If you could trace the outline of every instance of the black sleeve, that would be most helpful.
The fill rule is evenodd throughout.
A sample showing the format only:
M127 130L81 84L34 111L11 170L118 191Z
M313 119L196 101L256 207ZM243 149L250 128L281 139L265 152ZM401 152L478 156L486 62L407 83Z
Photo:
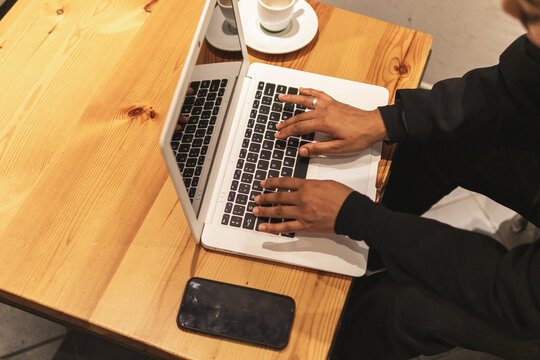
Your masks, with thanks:
M424 284L440 295L485 319L503 324L512 330L528 336L540 336L540 242L520 246L508 251L494 239L478 233L458 229L433 220L402 213L393 212L374 202L357 192L353 192L345 201L336 219L335 230L337 234L344 234L358 240L365 240L368 245L379 252L390 275L397 281L416 281Z
M501 131L507 123L520 121L535 122L538 130L540 125L540 50L530 42L526 36L521 36L501 55L499 65L486 68L472 70L462 77L441 81L435 84L431 90L414 89L398 90L395 105L379 108L391 143L409 141L418 143L439 142L484 138Z

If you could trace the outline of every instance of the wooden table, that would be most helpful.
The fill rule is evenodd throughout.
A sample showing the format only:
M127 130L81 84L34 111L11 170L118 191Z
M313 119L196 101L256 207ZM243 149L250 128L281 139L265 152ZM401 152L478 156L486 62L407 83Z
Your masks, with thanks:
M111 1L61 0L39 1L19 0L0 24L0 298L52 318L75 325L160 356L205 359L272 359L276 358L325 359L351 280L351 278L207 251L195 246L160 153L158 140L169 105L204 4L201 0L165 1L153 0ZM433 39L428 35L309 0L319 17L319 34L309 46L295 53L272 56L250 51L252 60L385 86L393 99L396 89L418 86ZM174 321L185 284L190 276L199 276L291 295L297 302L297 311L289 346L280 352L180 331Z

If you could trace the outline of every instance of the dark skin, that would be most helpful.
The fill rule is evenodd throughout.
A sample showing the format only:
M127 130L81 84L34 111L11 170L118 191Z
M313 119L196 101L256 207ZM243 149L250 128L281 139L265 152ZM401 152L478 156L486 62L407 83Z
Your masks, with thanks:
M277 125L276 138L283 139L292 136L322 131L333 138L327 142L306 144L299 149L300 156L312 156L328 154L349 154L356 153L388 137L379 110L366 111L341 103L321 91L310 89L300 89L300 95L280 95L280 100L310 107L314 98L318 99L314 110L293 117ZM258 205L275 204L273 207L258 206L254 210L254 215L262 217L285 218L294 220L277 224L268 223L259 225L261 231L272 233L285 233L302 231L326 233L333 233L336 219L343 203L353 189L334 181L309 180L288 178L273 178L265 180L262 184L264 188L282 190L278 192L260 195L255 200ZM527 34L531 42L540 48L540 0L502 0L503 10L520 21L527 30Z

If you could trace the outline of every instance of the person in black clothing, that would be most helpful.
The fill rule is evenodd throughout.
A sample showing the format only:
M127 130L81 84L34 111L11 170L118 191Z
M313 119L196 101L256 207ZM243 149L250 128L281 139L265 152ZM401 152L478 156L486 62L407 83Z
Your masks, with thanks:
M338 182L282 178L266 179L263 187L290 190L260 195L255 201L259 204L276 204L272 207L257 206L253 211L257 216L293 219L279 224L261 224L259 230L274 233L304 231L333 232L364 241L379 254L387 271L370 282L370 286L350 300L349 311L342 324L333 355L336 359L387 358L409 358L421 354L434 355L458 346L513 359L540 359L540 241L507 249L490 237L483 234L457 229L439 222L418 216L458 186L484 194L519 213L536 226L540 226L540 0L504 0L503 9L523 22L528 34L519 38L502 54L498 65L471 71L461 78L440 81L430 90L398 90L395 104L367 112L338 102L321 91L303 88L300 95L280 95L281 100L308 106L315 104L313 111L294 117L278 125L278 138L320 131L333 137L332 141L304 145L299 152L304 156L353 153L382 140L399 143L382 203L378 204Z

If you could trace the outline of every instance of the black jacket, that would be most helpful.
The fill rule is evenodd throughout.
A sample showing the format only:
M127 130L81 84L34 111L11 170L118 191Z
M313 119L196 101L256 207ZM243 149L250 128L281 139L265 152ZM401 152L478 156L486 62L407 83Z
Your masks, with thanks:
M519 246L509 251L489 236L469 231L460 230L436 221L409 214L394 212L354 191L343 204L335 224L336 233L348 235L352 238L365 240L368 245L379 252L390 275L398 281L417 281L428 287L434 292L482 318L502 325L521 337L540 338L540 242ZM503 141L506 133L514 128L525 129L521 145L540 152L540 50L524 36L518 39L502 54L498 65L469 72L463 77L439 82L430 90L402 90L397 93L396 105L380 108L391 142L422 143L468 141ZM540 164L536 163L524 168L515 176L533 176L532 187L520 190L523 196L513 205L514 209L540 227Z

